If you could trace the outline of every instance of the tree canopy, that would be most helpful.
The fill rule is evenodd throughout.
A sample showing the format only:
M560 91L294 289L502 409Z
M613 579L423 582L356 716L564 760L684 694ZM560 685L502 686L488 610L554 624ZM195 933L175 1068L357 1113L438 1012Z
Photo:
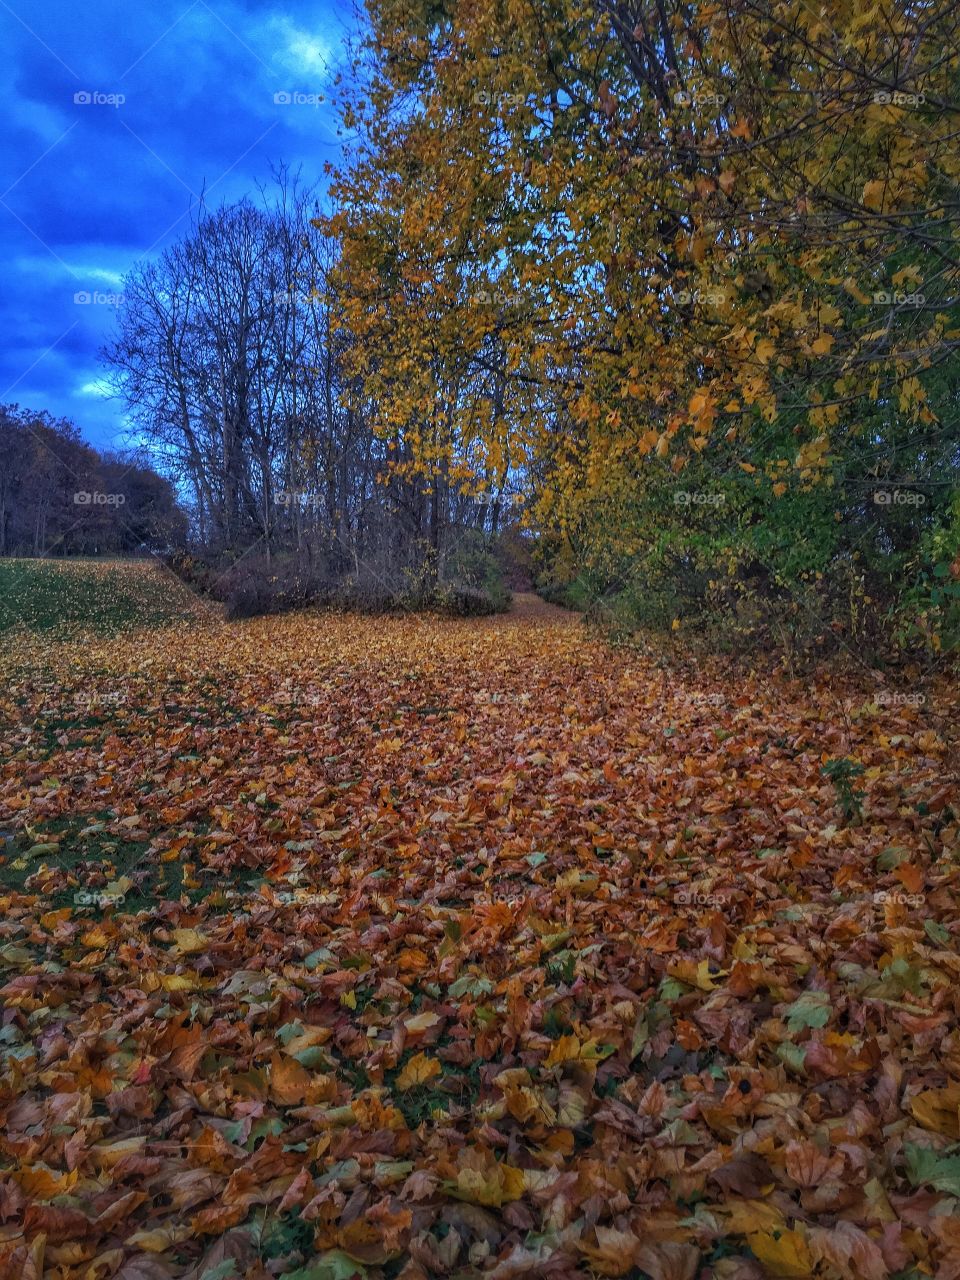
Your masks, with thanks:
M358 141L335 180L336 212L322 224L340 240L339 312L354 374L375 407L376 426L415 471L468 485L524 469L529 511L554 574L584 574L598 592L623 591L639 581L664 618L715 607L739 610L762 582L766 597L785 596L796 622L823 592L867 598L917 590L960 549L954 489L958 459L957 394L957 10L949 4L847 2L823 9L797 2L597 4L487 0L458 5L375 1L344 114ZM936 647L951 624L948 610L915 597L910 627Z

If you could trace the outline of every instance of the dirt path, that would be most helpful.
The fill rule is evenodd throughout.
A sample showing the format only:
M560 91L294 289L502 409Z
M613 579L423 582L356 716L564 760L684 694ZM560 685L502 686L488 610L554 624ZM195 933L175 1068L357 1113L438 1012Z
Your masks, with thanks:
M508 616L527 621L542 620L548 622L573 621L579 618L579 614L548 602L533 592L514 592Z

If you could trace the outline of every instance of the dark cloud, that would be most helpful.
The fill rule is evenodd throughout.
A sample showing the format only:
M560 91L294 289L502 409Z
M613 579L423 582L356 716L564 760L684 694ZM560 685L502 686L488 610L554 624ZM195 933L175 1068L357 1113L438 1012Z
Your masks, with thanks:
M103 398L98 351L112 331L116 311L108 295L120 293L120 278L140 258L155 255L188 228L202 192L211 206L252 192L281 160L302 168L305 179L320 182L323 164L339 151L332 105L276 100L276 95L322 95L329 87L352 21L350 7L335 0L277 6L219 0L145 0L133 7L116 0L51 0L39 7L27 0L5 0L0 9L0 33L7 57L6 143L0 165L0 248L5 266L0 302L0 402L14 401L73 419L95 444L115 442L125 427L119 404ZM90 302L74 301L77 293L93 295Z

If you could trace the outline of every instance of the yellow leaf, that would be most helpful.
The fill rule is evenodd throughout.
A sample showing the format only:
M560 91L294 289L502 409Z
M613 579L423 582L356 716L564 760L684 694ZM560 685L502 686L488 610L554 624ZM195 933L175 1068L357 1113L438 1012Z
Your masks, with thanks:
M78 1169L61 1174L54 1170L41 1165L14 1170L11 1176L30 1197L42 1201L49 1201L55 1196L68 1194L78 1181L80 1175Z
M421 948L406 948L399 952L397 959L398 969L405 973L420 973L429 966L429 957Z
M899 287L909 281L917 284L921 283L921 273L919 268L916 264L903 267L892 276L891 281L895 287Z
M283 1051L289 1056L294 1057L304 1050L325 1043L333 1033L331 1028L308 1025L303 1032L286 1043Z
M539 1124L552 1127L556 1122L557 1116L555 1110L546 1100L542 1090L531 1087L507 1087L503 1088L504 1100L511 1115L522 1124L526 1125L532 1120Z
M90 1153L98 1168L110 1168L121 1160L129 1156L139 1154L145 1146L146 1138L141 1135L105 1144L97 1144L90 1149Z
M689 255L692 260L697 263L702 262L706 254L707 247L709 242L706 236L700 235L694 235L690 241L689 250Z
M401 1091L405 1091L418 1085L423 1085L441 1073L441 1066L438 1060L420 1051L410 1059L397 1077L396 1084Z
M596 1247L585 1241L581 1241L578 1247L588 1260L591 1270L605 1276L624 1276L634 1265L642 1242L633 1233L599 1225L594 1228L597 1239Z
M484 1205L495 1207L520 1198L525 1190L524 1170L497 1162L489 1153L468 1150L463 1157L465 1167L460 1167L454 1191L459 1198Z
M582 1041L576 1035L571 1034L562 1036L554 1044L544 1064L549 1067L561 1064L568 1061L587 1061L596 1062L605 1056L610 1050L601 1048L596 1038L592 1037Z
M299 1062L294 1059L275 1053L272 1058L269 1078L271 1099L281 1105L289 1106L302 1104L311 1083L311 1075Z
M72 909L68 907L48 912L40 916L40 922L43 927L50 930L54 929L56 925L67 919L69 919L72 913Z
M843 282L843 287L845 291L863 305L867 305L871 302L871 298L852 277L846 277Z
M756 1257L772 1276L805 1278L812 1274L814 1263L804 1235L798 1230L784 1230L777 1233L757 1232L747 1236L747 1241Z
M704 991L709 991L715 989L714 977L723 976L724 971L719 971L715 974L710 974L710 961L702 960L696 963L691 959L678 959L667 967L667 974L689 985Z
M582 895L591 893L596 890L599 881L596 876L583 873L580 869L575 867L560 875L555 882L555 887L559 890L563 890Z
M209 943L209 938L194 928L184 928L172 930L177 950L182 954L188 954L205 951Z
M782 1213L768 1201L757 1199L748 1200L736 1199L729 1202L723 1211L728 1214L727 1233L748 1235L760 1233L783 1232L786 1228L786 1222Z
M563 1035L553 1045L546 1061L546 1066L550 1067L578 1057L580 1049L580 1040L574 1035Z
M557 1120L560 1125L572 1128L578 1127L589 1113L591 1108L591 1102L586 1090L569 1081L565 1081L560 1084L558 1101Z
M960 1084L953 1083L943 1089L933 1089L922 1092L911 1099L909 1105L911 1113L922 1127L955 1139L960 1137Z
M190 991L197 990L200 985L197 975L161 974L158 979L163 990L170 992L179 991Z
M98 925L93 927L85 932L80 939L85 946L96 948L102 948L108 946L111 940L112 934L108 932L102 927Z
M192 1228L188 1225L139 1231L134 1233L123 1242L128 1246L152 1253L163 1253L175 1245L189 1239L192 1234Z
M660 437L657 431L652 429L647 429L643 434L638 442L638 450L644 455L653 450L658 443Z
M699 416L707 409L710 402L707 393L702 391L697 391L691 398L689 404L689 413L692 419Z
M412 1034L427 1031L440 1024L442 1020L436 1013L427 1011L404 1019L404 1025L408 1032Z

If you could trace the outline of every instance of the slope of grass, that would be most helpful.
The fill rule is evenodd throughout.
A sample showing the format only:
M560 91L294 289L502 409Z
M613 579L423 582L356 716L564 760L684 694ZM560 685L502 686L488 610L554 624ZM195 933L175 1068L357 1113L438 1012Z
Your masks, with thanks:
M151 561L0 559L0 634L19 627L35 633L72 633L80 629L111 635L136 628L164 626L197 609L196 599L170 575Z

